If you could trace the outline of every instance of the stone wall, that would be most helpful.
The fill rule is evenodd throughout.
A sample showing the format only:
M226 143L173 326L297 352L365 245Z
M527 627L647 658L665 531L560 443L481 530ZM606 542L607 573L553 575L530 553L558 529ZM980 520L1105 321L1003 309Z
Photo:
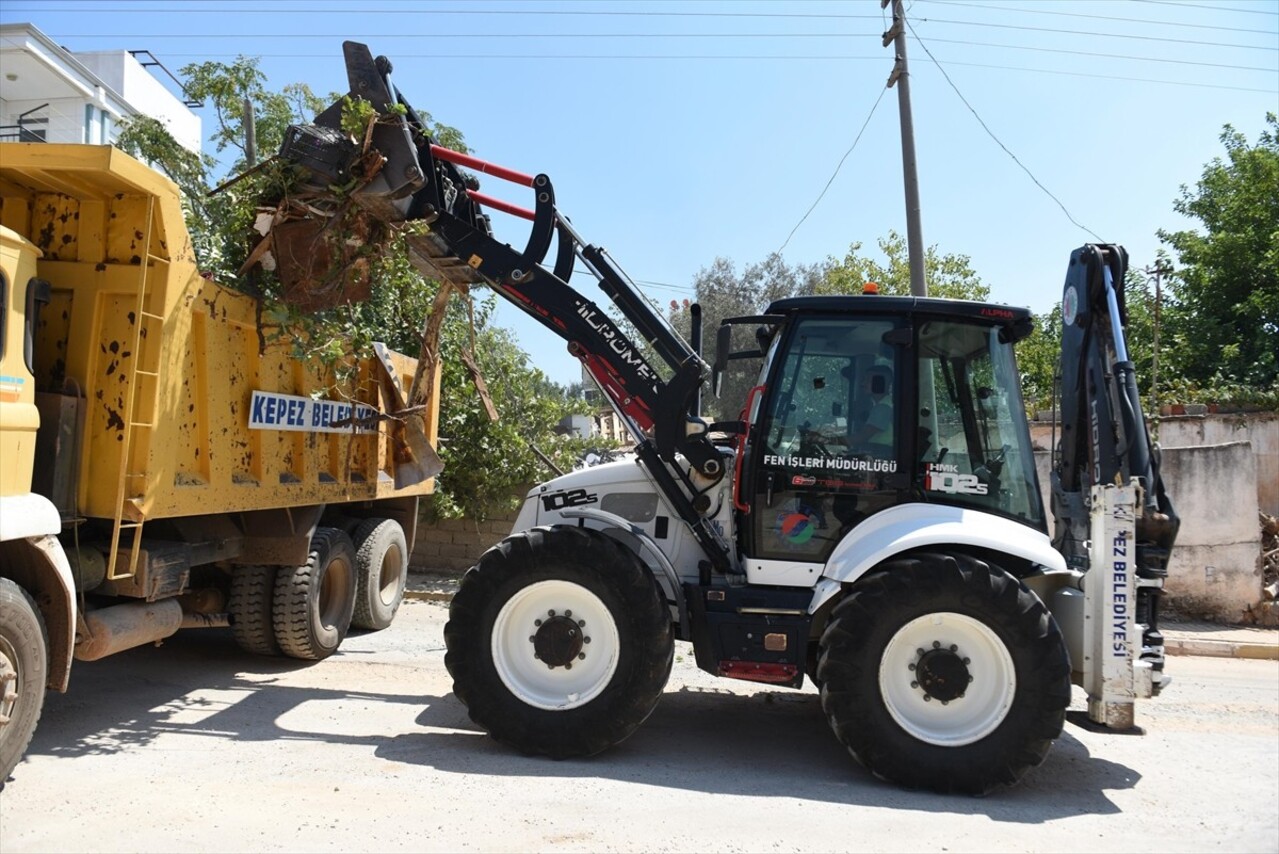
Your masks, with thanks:
M412 571L422 571L460 573L473 566L484 551L510 534L518 509L480 522L469 519L454 519L431 522L420 519L410 565ZM424 514L429 511L428 498L423 500Z

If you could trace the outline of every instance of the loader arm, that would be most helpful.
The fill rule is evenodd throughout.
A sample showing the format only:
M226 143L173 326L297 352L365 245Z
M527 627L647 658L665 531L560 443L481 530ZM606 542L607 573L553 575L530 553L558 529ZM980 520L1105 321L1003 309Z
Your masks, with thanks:
M411 262L426 276L454 286L486 284L561 338L599 385L637 441L637 455L667 499L692 530L717 572L730 571L727 544L693 507L693 473L716 482L725 475L724 455L709 441L707 423L691 412L710 367L670 326L602 247L586 242L558 210L549 176L521 173L436 144L413 107L391 80L391 63L384 57L373 58L366 45L348 41L343 45L351 98L367 100L379 114L362 141L354 141L341 129L345 98L333 103L309 125L290 126L278 156L295 168L301 192L324 196L332 186L354 186L349 199L377 220L406 227ZM631 327L649 346L642 350L627 330L569 283L579 260ZM493 236L486 206L530 221L532 230L522 250ZM480 192L477 179L460 167L531 189L534 203L531 209ZM545 264L553 243L558 245L551 264Z
M1056 522L1053 543L1073 569L1090 569L1090 551L1101 537L1095 528L1094 487L1125 487L1134 482L1139 486L1132 515L1134 527L1135 622L1143 626L1140 657L1153 662L1156 670L1162 670L1163 644L1158 628L1159 597L1179 523L1161 476L1158 448L1150 440L1125 336L1127 317L1124 289L1128 255L1121 246L1088 244L1072 253L1063 293L1063 324L1058 383L1061 438L1055 442L1051 476L1051 503Z

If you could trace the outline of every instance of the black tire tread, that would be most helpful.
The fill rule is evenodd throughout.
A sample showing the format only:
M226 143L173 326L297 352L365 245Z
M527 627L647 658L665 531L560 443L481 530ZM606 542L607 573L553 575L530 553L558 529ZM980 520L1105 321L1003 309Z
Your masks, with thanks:
M234 639L241 649L252 654L277 657L281 652L274 633L273 601L276 578L276 567L258 565L236 567L233 574L228 605Z
M336 626L336 643L328 644L316 631L314 610L324 574L334 560L344 557L349 563L350 571L354 574L354 549L349 537L341 529L320 527L313 535L307 563L297 567L282 567L277 571L273 610L275 637L282 653L291 657L307 660L318 661L334 653L348 632L354 608L354 595L344 604L343 615ZM354 593L354 584L350 584L351 592Z
M48 675L48 654L49 647L47 629L40 611L33 597L9 578L0 578L0 631L21 659L24 651L34 652L31 672L20 673L27 696L18 698L17 716L3 727L5 731L0 738L0 791L25 753L42 715ZM7 690L10 686L0 684L0 690Z
M368 630L381 630L389 627L402 601L406 584L408 560L407 541L402 528L396 520L385 518L372 518L362 521L351 536L356 550L356 595L351 627ZM381 607L379 583L383 556L386 550L397 538L404 560L399 582L399 590L393 602L385 609Z
M863 581L836 606L821 639L820 673L822 707L833 730L855 759L879 778L910 788L981 795L1018 782L1029 769L1041 764L1055 739L1060 735L1071 696L1070 663L1060 629L1038 597L1001 569L964 554L923 553L891 560ZM878 685L879 660L888 638L907 620L926 612L945 608L965 613L988 607L998 613L999 626L990 626L1003 636L1014 661L1019 685L1012 707L1000 728L975 744L947 748L919 742L897 726L884 706Z
M529 755L545 755L557 759L594 755L624 740L651 714L661 696L673 663L674 641L669 611L649 571L632 552L612 538L591 529L572 527L539 528L516 534L489 549L464 576L450 606L449 619L445 627L446 666L454 681L454 695L467 706L470 717L496 740ZM588 704L568 711L547 711L527 706L509 693L495 672L491 659L489 630L503 602L526 583L558 578L583 584L606 601L614 597L621 606L614 612L621 638L618 669L613 684ZM620 673L625 684L616 683Z

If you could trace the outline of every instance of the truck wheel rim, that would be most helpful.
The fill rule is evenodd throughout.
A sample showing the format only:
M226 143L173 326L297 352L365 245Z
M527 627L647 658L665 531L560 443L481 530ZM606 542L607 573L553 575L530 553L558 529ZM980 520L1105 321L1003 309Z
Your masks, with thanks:
M403 556L398 545L392 545L384 554L378 578L378 592L379 598L383 605L389 607L395 603L396 596L399 590L403 560Z
M930 744L954 748L973 743L992 733L1008 715L1016 692L1016 671L1010 654L996 633L980 621L965 615L949 612L936 612L914 619L900 628L886 646L880 662L879 685L885 706L898 725L913 737Z
M7 641L0 639L0 742L3 742L8 723L16 717L18 699L21 693L20 673L17 668L17 653Z
M327 629L339 629L347 603L353 595L352 590L354 586L353 569L350 563L338 557L329 563L321 580L317 609L321 626Z
M491 642L492 661L503 684L522 702L540 709L562 711L584 706L608 686L617 668L620 643L616 625L606 605L595 594L580 585L566 581L550 580L532 584L515 593L501 608L494 623Z

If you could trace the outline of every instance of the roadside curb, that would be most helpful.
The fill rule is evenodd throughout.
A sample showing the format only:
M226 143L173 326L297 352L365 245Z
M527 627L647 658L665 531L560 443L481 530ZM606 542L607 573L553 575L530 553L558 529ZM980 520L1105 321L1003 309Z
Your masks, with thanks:
M1189 638L1165 638L1165 654L1170 655L1216 657L1262 660L1279 660L1279 645L1272 644L1209 640Z
M453 597L453 591L411 590L406 590L404 594L404 598L413 600L424 601L433 601L446 603L450 602Z
M447 604L451 601L458 588L461 577L443 573L418 573L410 572L408 576L404 595L405 599L420 601L429 601Z

